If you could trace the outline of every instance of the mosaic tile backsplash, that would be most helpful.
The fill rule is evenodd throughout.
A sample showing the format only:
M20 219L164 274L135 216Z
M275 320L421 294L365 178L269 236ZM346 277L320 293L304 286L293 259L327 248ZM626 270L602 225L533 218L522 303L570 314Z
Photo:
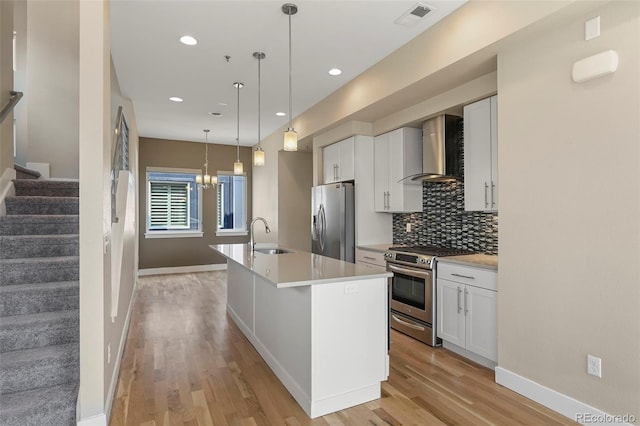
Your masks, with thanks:
M454 182L423 182L423 212L413 213L399 213L393 214L393 244L420 245L426 244L470 250L479 253L498 254L498 213L468 212L464 210L464 181ZM406 233L406 223L412 223L412 232Z

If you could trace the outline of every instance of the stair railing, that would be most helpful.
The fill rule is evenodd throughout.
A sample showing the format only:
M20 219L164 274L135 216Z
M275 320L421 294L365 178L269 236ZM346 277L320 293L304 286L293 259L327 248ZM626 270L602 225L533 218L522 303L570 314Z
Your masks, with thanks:
M119 106L117 113L113 136L115 147L111 170L111 257L111 304L110 315L113 322L118 315L120 288L123 275L135 269L131 261L133 257L132 249L135 244L135 179L130 171L129 158L129 130L123 112L123 107ZM125 261L131 263L128 267L122 268Z
M111 184L111 222L114 223L118 222L117 211L117 198L116 194L118 177L119 171L123 170L127 171L130 170L129 163L129 130L123 112L123 107L119 106L114 127L113 138L116 147L114 151L110 176Z
M5 106L0 113L0 122L1 124L4 120L15 107L20 100L23 96L23 92L11 91L10 94L11 96L8 102Z

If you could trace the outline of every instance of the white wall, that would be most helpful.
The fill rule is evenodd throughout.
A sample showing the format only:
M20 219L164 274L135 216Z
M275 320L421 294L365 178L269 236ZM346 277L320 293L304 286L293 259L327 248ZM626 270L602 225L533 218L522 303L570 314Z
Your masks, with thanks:
M50 163L50 177L78 178L78 114L79 30L78 26L79 0L51 1L31 1L19 2L18 29L22 29L25 22L22 19L26 2L26 64L22 56L19 77L16 81L25 94L24 104L19 111L18 137L20 145L18 161L24 165L27 161L31 162ZM25 53L24 43L25 33L19 35L21 55Z
M110 59L110 121L109 130L110 140L108 161L110 166L116 146L116 141L112 138L118 107L122 105L124 115L129 128L129 150L130 170L134 178L134 193L133 197L136 201L134 211L128 212L134 222L135 235L126 235L124 240L122 272L120 277L113 277L105 270L103 311L104 335L104 344L107 349L111 347L112 358L104 363L104 371L105 413L109 414L118 378L119 356L124 349L128 327L129 315L129 309L135 297L134 291L136 287L138 266L138 230L137 221L139 208L138 203L137 184L139 177L138 165L139 141L135 113L131 100L122 96L113 63ZM105 256L105 266L116 259L112 257L116 239L111 234L109 250ZM111 283L113 279L119 287L119 296L117 301L112 300ZM111 318L111 308L113 303L117 303L117 314L115 318ZM110 202L106 204L110 209Z
M123 105L130 132L130 157L133 175L137 178L138 138L135 116L131 101L122 97L110 58L108 1L82 1L79 10L79 27L80 39L79 98L80 124L79 128L80 224L80 315L80 363L79 420L91 424L106 424L117 379L119 356L126 338L128 311L134 297L135 279L137 268L137 237L129 238L123 251L126 255L121 278L117 315L111 318L111 258L112 246L103 251L103 236L110 236L111 224L110 174L113 145L112 111L116 111L119 105Z
M516 43L500 52L498 58L498 127L500 196L499 267L499 366L611 414L632 414L640 418L640 34L640 3L616 1L598 9L562 20L551 21L543 31L520 37ZM619 69L615 74L580 84L572 83L571 66L576 61L608 49L615 49L621 57ZM584 40L584 21L601 15L602 36L589 41ZM602 379L586 375L586 354L602 357Z

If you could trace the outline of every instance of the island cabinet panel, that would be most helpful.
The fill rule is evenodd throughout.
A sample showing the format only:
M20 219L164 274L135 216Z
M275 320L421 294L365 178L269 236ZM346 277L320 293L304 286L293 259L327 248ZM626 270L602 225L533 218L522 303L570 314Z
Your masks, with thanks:
M371 399L380 398L380 382L386 380L386 366L388 358L385 348L387 343L387 302L386 279L349 281L312 287L312 304L313 320L312 324L313 370L312 392L314 403L312 410L320 413L334 411L326 409L345 402L340 400L346 389L364 394L371 393Z
M246 328L252 332L254 331L254 291L253 274L245 268L241 267L237 263L229 262L227 274L228 274L227 301L228 309L231 309L237 318L243 323Z
M381 383L388 377L388 291L387 284L391 274L380 268L372 268L300 251L286 251L278 256L251 251L246 244L210 246L228 259L227 289L228 293L227 311L229 316L256 349L278 378L309 417L314 418L378 399L381 395Z
M309 314L311 310L311 286L286 288L279 289L261 277L255 276L256 291L255 296L256 303L255 312L256 321L255 336L277 362L278 366L270 365L272 369L279 368L287 372L290 377L295 378L296 385L302 390L311 388L311 318Z

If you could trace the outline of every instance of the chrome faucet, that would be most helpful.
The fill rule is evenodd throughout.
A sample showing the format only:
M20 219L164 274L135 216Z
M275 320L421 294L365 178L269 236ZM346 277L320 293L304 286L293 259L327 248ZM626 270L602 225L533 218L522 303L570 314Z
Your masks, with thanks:
M271 231L268 224L264 218L260 217L256 217L251 221L250 228L250 239L249 243L251 251L253 251L255 246L254 235L253 229L255 222L260 221L264 222L266 234L271 232Z

